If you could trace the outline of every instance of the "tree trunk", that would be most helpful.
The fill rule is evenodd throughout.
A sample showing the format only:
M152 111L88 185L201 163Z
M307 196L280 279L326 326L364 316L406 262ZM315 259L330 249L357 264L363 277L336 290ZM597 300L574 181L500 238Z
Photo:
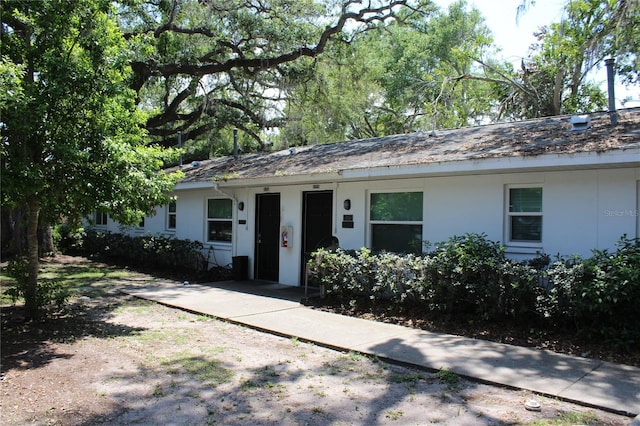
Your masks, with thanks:
M560 115L562 108L561 102L563 86L564 77L565 75L563 71L559 70L556 74L555 79L553 98L553 110L551 115L555 116Z
M39 256L42 257L48 255L55 254L55 246L53 240L53 231L52 226L48 225L40 225L38 230L39 252Z
M34 320L38 318L37 292L38 288L39 259L38 238L38 222L40 209L40 205L39 201L35 199L31 199L28 204L27 219L28 266L28 275L25 293L25 306L27 319Z
M26 246L24 209L20 207L12 207L1 209L2 223L1 239L2 257L4 258L24 254L24 250Z

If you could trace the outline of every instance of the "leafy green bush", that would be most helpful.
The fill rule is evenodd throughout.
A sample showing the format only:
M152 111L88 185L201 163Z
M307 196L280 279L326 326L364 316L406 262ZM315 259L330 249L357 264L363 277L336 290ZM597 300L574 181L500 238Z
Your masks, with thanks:
M53 238L55 246L62 252L68 254L78 254L83 251L83 244L86 234L84 228L71 226L65 223L54 227L53 232Z
M558 259L549 267L547 274L551 289L543 300L543 314L557 324L574 326L579 333L590 336L597 336L614 341L619 339L640 341L640 323L637 318L637 304L640 299L640 240L623 237L617 242L617 250L612 253L607 250L593 250L593 256L587 259L576 257Z
M70 296L69 290L60 281L45 279L39 279L36 294L36 305L38 309L49 306L54 306L61 309L66 303ZM15 286L10 287L5 293L11 297L14 304L19 300L24 300L27 285L28 273L28 261L26 257L19 257L9 260L5 273L15 280Z
M208 261L203 252L205 246L199 241L183 240L159 235L129 236L124 234L96 231L98 230L85 230L67 231L61 234L61 249L64 253L77 254L102 258L117 262L154 268L169 269L183 271L207 271Z
M483 319L507 317L517 317L533 313L539 291L537 270L527 265L516 263L505 258L504 251L497 243L488 241L483 234L467 234L436 245L432 253L425 255L408 254L404 255L384 252L372 254L370 250L364 248L355 252L318 250L310 263L311 281L323 284L328 292L344 304L354 305L363 299L369 299L372 304L379 300L390 302L402 308L418 305L426 306L431 310L448 314L467 313L477 314Z
M640 240L623 238L618 242L616 251L594 250L592 258L584 259L579 257L559 258L549 265L549 256L542 254L522 264L506 258L503 247L486 239L483 234L466 234L435 245L430 253L422 255L402 255L383 252L375 254L368 249L345 251L340 249L333 251L317 250L309 264L310 282L323 285L327 293L344 305L354 306L360 303L372 306L381 300L403 310L417 305L445 315L471 314L482 320L510 319L541 321L551 327L569 327L588 337L602 338L621 347L640 342L640 324L637 318L637 303L640 298Z

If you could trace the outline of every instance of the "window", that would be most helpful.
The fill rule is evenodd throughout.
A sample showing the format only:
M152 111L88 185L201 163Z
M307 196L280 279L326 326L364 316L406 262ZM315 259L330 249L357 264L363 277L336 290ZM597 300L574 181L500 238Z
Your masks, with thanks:
M167 215L166 228L169 230L175 230L177 221L177 204L175 200L171 200L167 206Z
M422 251L423 192L397 192L395 193L372 193L370 200L371 250L383 250L400 253L418 253Z
M142 228L142 230L145 226L145 217L142 217L140 221L137 226L138 228Z
M232 200L228 199L209 199L207 207L207 242L231 242L232 238Z
M107 225L108 217L107 213L106 213L102 211L96 211L94 221L96 226L105 226Z
M508 242L513 243L540 243L542 240L542 187L510 187L507 192L508 200L507 218L506 222Z

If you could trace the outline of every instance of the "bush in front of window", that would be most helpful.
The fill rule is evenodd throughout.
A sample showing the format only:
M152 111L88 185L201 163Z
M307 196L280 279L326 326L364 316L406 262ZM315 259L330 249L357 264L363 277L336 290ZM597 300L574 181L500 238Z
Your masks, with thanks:
M506 258L503 246L496 242L488 240L485 234L472 234L453 237L446 241L435 245L435 249L426 256L433 258L431 267L430 280L426 284L430 289L431 296L429 301L431 309L449 314L464 313L474 313L484 320L508 317L520 317L535 311L535 302L538 291L538 272L527 264L516 262Z
M489 241L484 234L468 234L460 237L456 236L443 243L436 244L433 252L423 255L382 252L374 254L367 248L356 251L345 251L340 249L333 251L317 250L309 265L311 283L323 284L327 293L344 305L368 304L374 307L378 301L395 304L398 309L409 309L415 305L427 306L430 310L452 315L460 313L470 313L485 319L521 317L535 312L535 305L539 291L539 274L533 267L506 259L503 248L497 243Z
M119 263L169 270L198 272L207 270L208 262L203 253L203 243L196 241L184 240L158 235L132 236L89 229L81 232L77 231L69 232L69 237L60 238L63 245L58 247L63 253L95 257Z
M428 254L420 255L383 252L374 254L368 249L353 251L321 249L315 252L309 263L310 284L323 285L331 299L345 306L375 309L379 303L401 311L418 307L450 316L469 315L478 320L502 320L532 321L544 328L567 327L589 338L600 338L621 348L640 343L640 327L637 314L637 302L640 298L640 240L623 237L618 242L616 251L594 250L592 258L584 259L576 256L558 259L550 264L548 256L543 254L524 263L506 259L503 246L487 240L484 234L469 234L464 236L456 236L443 243L436 244Z
M547 271L550 289L542 300L541 310L546 318L555 325L573 327L579 333L587 337L602 338L612 344L621 346L640 343L640 324L637 313L638 300L640 300L640 239L630 239L625 235L616 244L617 248L613 253L608 250L592 250L592 257L585 259L575 256L567 258L559 258L551 264Z

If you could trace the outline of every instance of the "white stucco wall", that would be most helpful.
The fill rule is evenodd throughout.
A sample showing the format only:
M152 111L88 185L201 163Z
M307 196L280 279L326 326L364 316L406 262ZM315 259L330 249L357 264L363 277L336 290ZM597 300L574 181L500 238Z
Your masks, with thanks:
M422 191L424 195L423 240L433 243L446 240L452 236L468 233L485 233L489 239L505 244L505 208L506 188L510 185L538 185L543 187L543 233L541 245L532 247L506 247L510 256L521 259L535 255L536 251L541 250L552 256L577 254L588 257L593 249L614 249L616 241L624 234L632 238L638 236L640 200L640 167L627 168L494 174L398 179L380 179L373 181L331 182L228 188L221 187L222 192L212 189L194 189L177 191L177 217L176 238L204 241L206 237L206 202L207 198L228 197L233 198L233 243L204 243L207 251L213 249L211 261L223 265L231 265L233 256L249 256L249 277L253 278L255 242L256 193L279 193L281 202L280 225L289 226L293 230L288 248L279 247L279 281L284 284L299 285L302 259L302 214L303 192L333 190L333 228L342 248L356 249L370 245L368 214L369 194L373 191ZM144 233L166 233L166 207L158 207L156 216L147 218ZM343 215L353 215L354 228L342 228ZM118 232L118 226L110 220L108 227L112 232ZM347 211L343 206L346 199L351 200L351 208ZM240 202L244 203L243 211L238 208Z
M640 179L640 168L552 172L454 177L442 177L370 183L340 184L338 198L350 198L355 205L351 210L356 218L356 227L352 229L339 229L338 236L344 248L358 248L369 244L366 204L368 188L407 191L416 190L421 184L424 191L424 206L423 239L432 242L444 241L453 235L460 235L471 232L487 234L488 238L505 244L505 192L508 185L521 184L533 184L543 186L543 240L540 248L548 254L578 254L589 257L592 248L613 249L619 238L625 233L631 238L638 236L638 183ZM509 250L514 256L535 254L538 248L522 249L510 246Z

